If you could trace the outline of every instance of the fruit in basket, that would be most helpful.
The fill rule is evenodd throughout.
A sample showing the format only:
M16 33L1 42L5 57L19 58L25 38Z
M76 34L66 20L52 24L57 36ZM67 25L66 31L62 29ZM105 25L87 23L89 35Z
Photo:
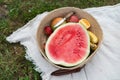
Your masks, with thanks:
M80 22L78 23L81 23L87 30L90 26L90 24L88 20L86 19L82 19L78 21Z
M98 43L98 39L96 35L90 31L88 31L88 33L90 37L90 41L93 43Z
M73 15L69 18L69 22L79 22L79 20L78 16L74 15Z
M51 26L53 30L56 28L55 25L64 18L60 17L56 17L58 18L54 18L51 23ZM63 24L67 22L65 21L64 21Z
M53 31L52 30L50 26L46 26L44 29L45 34L48 36L50 36Z
M51 34L46 43L45 50L46 55L48 58L52 63L68 67L74 66L79 64L85 60L88 56L90 52L90 41L89 36L87 30L78 23L67 23L65 24L60 26Z
M93 43L90 43L90 47L93 51L97 49L97 45Z

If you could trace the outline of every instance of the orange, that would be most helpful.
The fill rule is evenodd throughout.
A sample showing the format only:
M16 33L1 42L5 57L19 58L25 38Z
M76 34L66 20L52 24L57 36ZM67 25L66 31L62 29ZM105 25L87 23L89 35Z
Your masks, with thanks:
M83 19L79 20L79 22L80 23L87 29L91 26L88 20L86 19Z
M52 27L56 25L59 21L63 19L62 17L56 17L58 18L54 18L51 23L51 25Z

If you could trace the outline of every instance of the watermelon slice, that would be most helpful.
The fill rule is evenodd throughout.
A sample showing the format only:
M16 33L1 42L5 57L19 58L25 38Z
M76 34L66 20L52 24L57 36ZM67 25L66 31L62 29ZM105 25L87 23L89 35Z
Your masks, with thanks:
M46 43L45 50L46 55L50 61L54 63L55 64L56 64L68 67L74 66L79 64L87 58L89 54L90 50L90 43L89 36L85 28L83 27L78 23L68 23L63 25L62 25L57 28L51 35L48 39Z

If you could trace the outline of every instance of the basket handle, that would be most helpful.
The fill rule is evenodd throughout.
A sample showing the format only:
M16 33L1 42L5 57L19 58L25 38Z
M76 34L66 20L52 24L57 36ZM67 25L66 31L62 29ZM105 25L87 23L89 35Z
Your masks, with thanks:
M71 70L61 69L55 71L50 74L56 76L64 75L72 73L78 72L86 65L82 65L84 66Z

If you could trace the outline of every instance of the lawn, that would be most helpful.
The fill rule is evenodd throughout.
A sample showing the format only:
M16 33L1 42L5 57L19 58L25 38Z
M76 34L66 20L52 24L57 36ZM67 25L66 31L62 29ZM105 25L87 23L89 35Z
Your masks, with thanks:
M11 33L19 28L25 24L30 20L36 16L36 15L41 13L45 11L50 11L56 8L67 6L72 6L82 8L95 7L109 5L113 5L117 3L120 3L120 0L0 0L0 80L41 80L40 73L36 72L33 68L34 68L34 66L31 62L26 60L24 56L25 55L25 51L24 47L19 44L20 43L15 44L11 44L6 41L6 37L10 35Z

